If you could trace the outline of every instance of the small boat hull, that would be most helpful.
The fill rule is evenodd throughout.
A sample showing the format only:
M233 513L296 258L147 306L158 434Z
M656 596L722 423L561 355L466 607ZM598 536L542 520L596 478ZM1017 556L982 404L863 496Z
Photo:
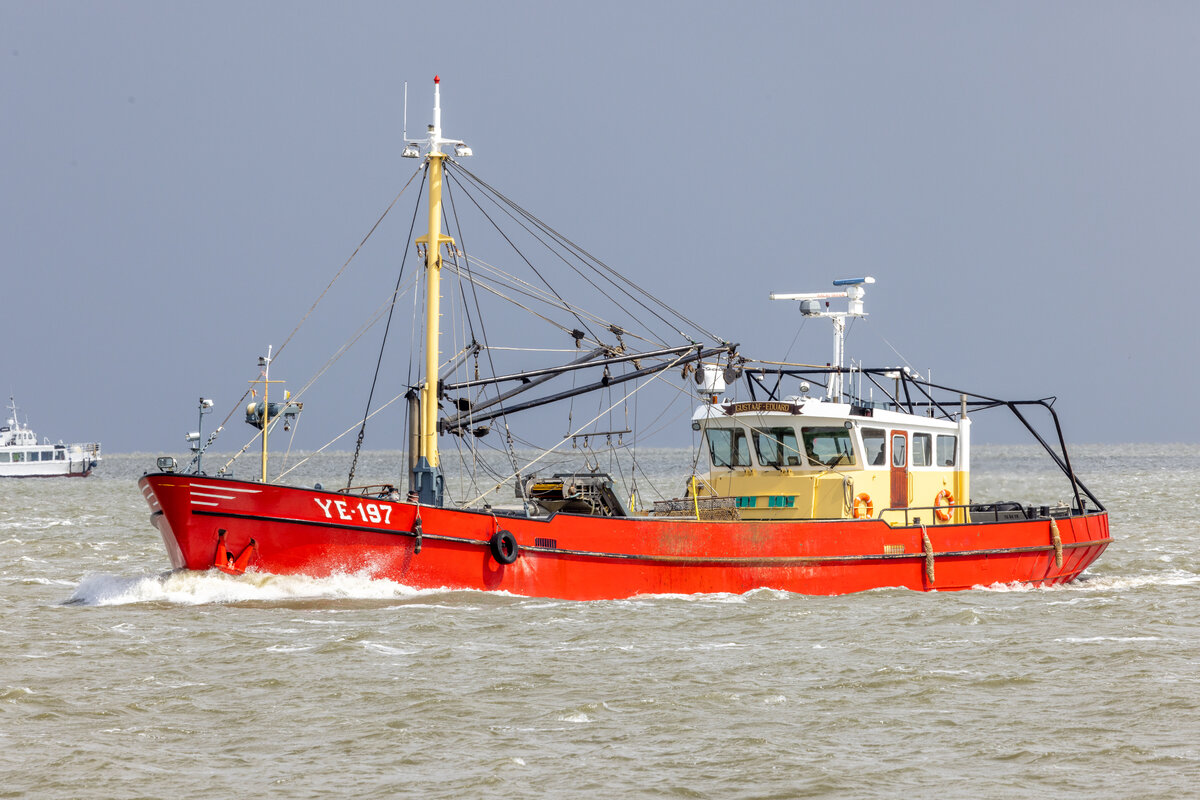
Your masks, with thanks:
M560 513L542 519L494 512L426 507L379 498L202 476L162 473L145 475L139 483L175 569L236 571L235 562L260 572L324 577L341 573L361 573L418 588L501 590L520 595L583 600L621 598L644 594L742 593L759 587L830 596L889 586L920 590L958 590L997 584L1051 585L1075 580L1110 544L1107 512L1003 522L894 527L878 519L814 521L708 521L680 518L586 516Z
M0 471L0 478L79 478L90 477L93 468L89 467L82 471L36 472L22 473L10 470Z
M51 461L46 462L0 463L0 478L46 478L69 477L89 477L96 465L96 461Z

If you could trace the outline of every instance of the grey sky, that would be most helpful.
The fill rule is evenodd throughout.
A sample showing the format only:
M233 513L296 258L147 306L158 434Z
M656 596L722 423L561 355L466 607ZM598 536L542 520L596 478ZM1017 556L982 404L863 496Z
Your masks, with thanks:
M428 123L432 75L442 75L445 133L473 145L472 170L596 254L764 359L787 352L800 321L793 304L771 303L770 291L821 291L833 278L872 274L879 280L866 299L871 318L853 329L848 350L872 366L897 363L892 347L940 381L1010 397L1057 395L1071 441L1197 441L1197 427L1158 410L1199 393L1193 328L1200 258L1200 103L1200 7L1192 3L454 3L436 8L390 3L73 3L4 1L0 3L0 256L3 260L2 393L15 393L37 431L56 439L100 439L110 451L182 451L199 394L214 396L223 415L244 390L267 343L279 345L411 174L414 162L400 160L403 81L409 81L409 133ZM277 368L300 385L392 287L412 209L404 200L379 241ZM362 411L378 340L376 335L310 400L297 445L318 446ZM809 324L790 357L827 361L828 330ZM222 450L240 446L249 430L236 418ZM367 445L400 448L399 431Z

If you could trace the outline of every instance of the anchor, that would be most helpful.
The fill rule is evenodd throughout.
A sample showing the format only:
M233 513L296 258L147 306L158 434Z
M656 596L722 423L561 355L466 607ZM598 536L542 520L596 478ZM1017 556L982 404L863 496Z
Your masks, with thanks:
M226 529L218 529L218 541L213 566L224 573L232 575L239 575L244 574L252 556L257 555L257 543L252 537L246 546L236 558L226 549L225 539Z

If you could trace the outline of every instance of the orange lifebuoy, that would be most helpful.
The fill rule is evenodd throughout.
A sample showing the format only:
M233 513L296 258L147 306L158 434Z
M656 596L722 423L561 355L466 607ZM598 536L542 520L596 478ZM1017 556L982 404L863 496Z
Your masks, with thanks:
M873 504L869 495L866 492L856 495L853 501L853 516L855 519L873 516Z
M938 519L942 521L949 521L952 516L952 509L948 507L955 505L955 499L952 493L947 489L942 489L935 498L935 513ZM946 507L943 508L943 500Z

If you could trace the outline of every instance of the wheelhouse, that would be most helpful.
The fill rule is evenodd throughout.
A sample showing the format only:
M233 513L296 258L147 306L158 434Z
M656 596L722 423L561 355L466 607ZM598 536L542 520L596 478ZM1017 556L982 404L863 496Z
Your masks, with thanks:
M702 433L702 449L709 463L708 477L696 489L696 496L732 497L741 519L834 519L880 517L895 522L926 522L936 524L968 520L956 500L969 492L969 419L937 419L898 411L795 396L781 402L711 403L699 407L693 417L693 427Z

